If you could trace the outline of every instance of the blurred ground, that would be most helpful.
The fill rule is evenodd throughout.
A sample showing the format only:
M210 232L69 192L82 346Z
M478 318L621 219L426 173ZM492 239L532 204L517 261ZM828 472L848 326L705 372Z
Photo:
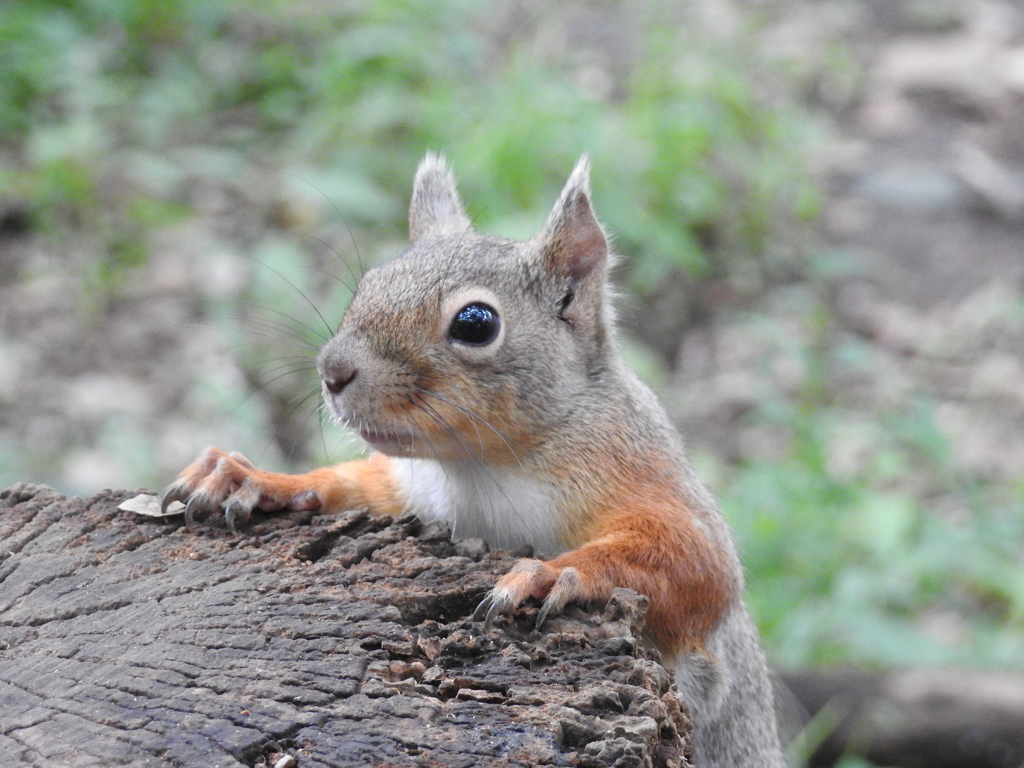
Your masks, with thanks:
M751 449L771 451L771 435L760 441L737 427L735 418L773 386L800 388L806 377L806 363L795 354L824 333L823 343L848 349L832 383L848 406L870 413L919 397L935 403L938 424L956 450L958 463L979 475L1013 481L1024 471L1024 324L1021 301L1024 284L1024 13L1019 4L992 2L877 2L788 3L765 32L767 44L791 59L812 104L829 117L830 132L818 159L826 193L821 224L832 267L845 276L828 290L833 324L822 330L791 286L767 298L762 313L745 322L687 335L676 381L684 390L680 414L693 442L711 434L716 453L747 454ZM828 59L838 39L846 45L847 66L825 72L814 65Z

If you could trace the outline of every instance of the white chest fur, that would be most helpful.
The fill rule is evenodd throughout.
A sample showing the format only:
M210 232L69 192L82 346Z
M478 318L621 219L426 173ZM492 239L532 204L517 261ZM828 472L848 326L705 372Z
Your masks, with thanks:
M564 549L556 511L557 498L549 486L528 477L519 470L490 468L482 464L469 462L443 463L434 460L392 458L398 482L408 501L409 510L424 519L439 519L448 522L456 539L482 538L493 548L512 549L530 543L537 552L553 553Z

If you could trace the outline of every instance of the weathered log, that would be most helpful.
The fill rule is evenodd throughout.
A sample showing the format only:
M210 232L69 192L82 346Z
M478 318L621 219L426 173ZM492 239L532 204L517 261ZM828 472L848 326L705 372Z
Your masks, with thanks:
M265 765L332 766L686 766L689 722L655 653L640 640L646 598L618 589L601 616L573 609L535 631L536 606L497 620L490 632L467 618L485 591L514 561L508 553L489 553L481 541L449 542L447 528L356 511L329 518L297 513L261 517L241 537L230 534L218 519L189 532L179 520L149 519L116 509L131 493L109 490L89 499L64 497L49 488L19 484L0 493L0 764L40 766L212 766Z
M874 764L910 768L1019 768L1024 762L1024 675L1018 672L923 668L880 672L852 669L820 670L784 675L784 682L810 714L818 716L818 725L828 734L811 756L810 764L815 767L832 766L846 753L863 756Z

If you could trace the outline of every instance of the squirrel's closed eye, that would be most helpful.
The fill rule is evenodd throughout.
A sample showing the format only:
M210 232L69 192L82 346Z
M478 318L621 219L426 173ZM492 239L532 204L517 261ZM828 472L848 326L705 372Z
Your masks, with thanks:
M472 303L461 309L454 317L449 332L449 338L453 341L472 346L483 346L492 342L497 338L500 328L500 319L497 311L485 303Z

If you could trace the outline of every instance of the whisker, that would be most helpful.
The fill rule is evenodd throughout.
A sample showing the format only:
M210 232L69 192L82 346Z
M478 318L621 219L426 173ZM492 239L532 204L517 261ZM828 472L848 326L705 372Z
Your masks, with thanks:
M351 293L355 293L355 286L358 282L358 278L348 262L339 251L322 238L308 233L302 235L308 239L314 240L332 252L347 268L354 282L351 284L344 280L339 276L325 269L315 266L310 266L310 268L321 272L337 281ZM351 230L349 230L350 235L351 237Z
M230 303L248 307L253 307L264 312L270 312L285 319L283 320L274 320L264 317L228 316L231 320L258 321L265 325L279 327L283 330L290 331L289 335L303 341L302 330L307 331L323 343L329 340L332 334L329 329L329 336L285 312L251 301L240 299L227 299Z
M420 398L417 402L418 406L461 444L465 452L466 457L476 462L481 468L497 490L505 499L510 509L514 511L519 519L523 519L516 506L507 494L488 464L474 454L462 439L458 431L449 424L435 409ZM486 496L493 519L496 515L493 499L488 493Z
M251 256L244 254L237 254L259 265L275 274L298 293L298 294L313 310L322 323L328 334L328 338L333 334L333 330L316 305L309 297L280 271L270 266Z
M293 404L286 417L290 420L313 399L319 396L319 389L312 390L300 398L299 395L291 399ZM309 409L305 416L300 422L303 427L309 424L310 419L318 412L317 406ZM326 455L326 446L324 446L325 453ZM321 437L323 436L321 428Z
M268 360L268 366L262 366L255 372L255 376L260 377L276 373L282 371L289 373L297 374L305 372L311 372L316 370L316 366L308 356L292 356ZM269 363L278 363L270 367Z
M287 174L301 181L309 186L317 192L328 202L338 215L348 232L354 248L357 258L360 274L365 274L365 268L362 263L361 256L356 239L346 218L342 212L331 198L312 182L296 174L289 173ZM359 279L352 271L351 267L346 260L341 259L348 267L355 283L358 283ZM336 255L340 255L335 251Z
M444 418L420 399L410 394L405 394L406 399L447 432L459 439L457 433ZM447 468L433 441L425 430L414 422L417 429L428 443L446 479L450 481ZM451 530L454 537L458 526L458 509L453 507L448 511L455 516L451 523ZM489 468L467 450L467 456L481 464L484 470L489 473ZM492 481L501 489L495 478L491 477ZM493 501L490 501L491 509L493 515Z
M333 279L343 286L350 294L354 294L357 286L355 286L346 281L338 275L322 267L315 265L308 265L309 269L313 270Z
M524 469L522 462L515 450L505 435L488 421L475 413L470 409L460 405L445 397L429 389L413 385L414 390L419 393L431 396L441 401L478 421L491 430L498 436L509 450L519 465L520 469Z
M447 471L444 466L441 455L434 442L429 435L420 425L416 423L414 415L412 417L413 421L413 425L417 431L427 442L439 465L440 465L447 479ZM420 405L412 396L407 393L403 396L407 401L415 407L422 409ZM429 412L427 416L433 418ZM441 427L445 426L442 422Z
M254 382L260 388L267 389L276 382L294 375L304 370L313 370L310 368L301 368L297 369L287 368L282 370L282 366L278 366L275 370L282 371L267 379L255 379Z
M330 461L328 448L326 444L325 422L330 426L336 428L340 427L338 434L343 444L354 445L365 452L365 447L358 439L353 432L350 424L346 421L338 421L322 399L315 410L319 417L319 427L320 443L325 459ZM357 456L360 451L355 451Z
M450 481L447 468L436 445L427 432L417 422L414 412L410 412L410 418L416 431L427 443L446 480ZM451 535L454 537L458 528L458 509L453 507L448 510L451 516L450 525ZM413 396L407 393L403 396L410 404L426 413L428 417L434 419L432 415L423 409L421 404L416 402ZM415 473L416 464L410 463L410 473ZM412 476L409 481L415 482ZM446 426L442 421L442 429Z
M311 388L304 394L297 394L288 400L285 405L295 405L289 415L290 416L294 413L301 407L312 399L320 396L320 388ZM307 414L307 421L309 417Z
M283 340L279 334L274 334L241 325L216 324L212 323L188 322L182 324L189 326L232 330L245 333L279 342ZM293 340L314 351L318 351L320 347L296 336ZM224 318L230 320L248 322L248 318Z
M342 441L350 445L356 445L360 452L365 453L368 447L354 434L352 426L349 420L336 420L325 402L322 400L317 409L321 416L320 432L322 447L326 457L327 451L323 426L325 419L332 427L341 427L340 434Z
M417 372L401 372L396 375L414 377L419 381L443 383L444 379L438 377L427 375ZM435 391L424 388L430 394L443 400L454 407L461 408L458 404L443 397ZM496 429L493 423L484 419L472 411L467 411L468 415L481 420L491 429ZM500 423L509 424L506 420L502 419ZM502 434L498 436L506 437Z
M308 391L304 394L299 394L278 403L271 418L278 444L282 449L288 462L294 464L298 458L306 462L310 454L306 437L309 420L316 412L316 407L305 408L312 398L317 395L318 391ZM304 418L297 422L300 431L293 434L287 426L296 424L296 414L303 409L307 410Z

